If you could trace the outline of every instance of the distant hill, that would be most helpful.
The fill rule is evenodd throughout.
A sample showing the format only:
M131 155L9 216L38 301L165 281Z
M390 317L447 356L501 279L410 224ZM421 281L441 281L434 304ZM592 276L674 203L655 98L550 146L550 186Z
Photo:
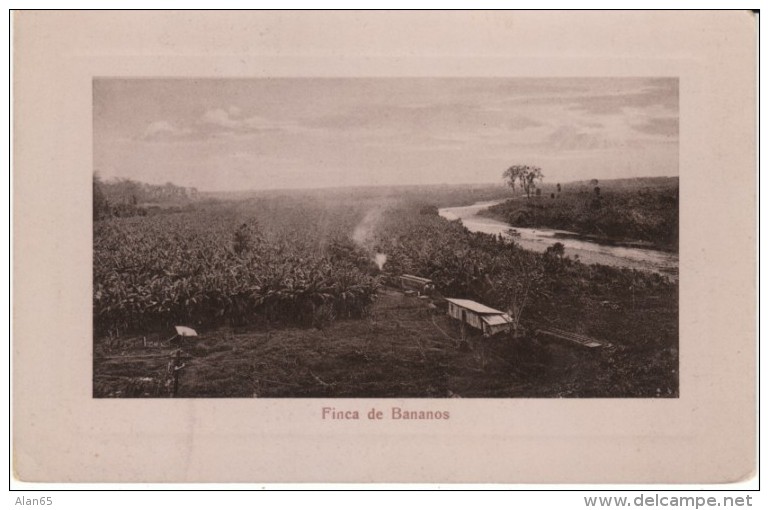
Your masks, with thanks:
M675 187L679 185L679 177L638 177L634 178L604 179L599 180L597 185L606 190L628 190L648 187L655 188L664 188ZM563 188L571 188L571 189L583 187L591 190L596 185L590 180L581 180L561 183ZM555 186L554 183L547 183L542 185L542 189Z

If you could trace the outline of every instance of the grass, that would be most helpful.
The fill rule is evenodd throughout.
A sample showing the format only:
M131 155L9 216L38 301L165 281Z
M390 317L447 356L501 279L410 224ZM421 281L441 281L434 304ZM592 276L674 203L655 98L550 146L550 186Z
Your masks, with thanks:
M379 397L417 398L478 397L542 397L677 396L675 377L669 382L660 378L654 365L662 351L623 344L624 338L611 338L617 344L611 349L590 350L531 337L515 339L503 336L489 339L478 337L470 338L471 349L461 349L459 326L446 315L430 308L425 300L406 296L394 290L383 290L365 319L337 321L323 331L313 328L243 329L221 328L206 332L181 348L190 357L181 373L178 397L241 398L312 397L356 398ZM103 340L97 343L94 370L94 391L96 397L168 397L170 392L165 370L174 350L170 347L144 347L139 337L132 348L110 349Z

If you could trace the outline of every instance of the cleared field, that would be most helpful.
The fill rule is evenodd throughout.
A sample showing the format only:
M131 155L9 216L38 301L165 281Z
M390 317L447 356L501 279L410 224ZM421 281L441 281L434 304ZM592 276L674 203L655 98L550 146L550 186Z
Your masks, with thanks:
M445 315L429 308L426 302L392 290L383 290L365 319L338 321L326 329L290 328L265 331L222 328L207 333L182 345L186 365L180 376L177 397L245 397L260 398L283 397L400 397L405 398L492 397L573 397L610 396L622 389L616 376L634 362L623 346L600 350L592 350L531 338L468 338L471 349L462 349L458 324ZM105 341L96 346L94 391L96 397L169 397L171 388L167 367L176 347L143 347L143 338L129 339L117 348L110 348ZM662 384L659 395L654 389L649 396L673 397L673 388Z

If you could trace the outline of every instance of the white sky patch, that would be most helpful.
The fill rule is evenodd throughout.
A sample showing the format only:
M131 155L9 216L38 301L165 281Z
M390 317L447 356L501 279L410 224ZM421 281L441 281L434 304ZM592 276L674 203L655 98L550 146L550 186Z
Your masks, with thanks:
M206 111L201 118L200 122L204 124L211 124L217 126L228 128L236 128L241 126L242 122L238 120L232 119L229 112L223 109L212 109Z
M182 136L187 134L191 131L188 129L179 128L167 121L156 121L149 124L144 131L141 138L146 139L152 139L166 135L170 137Z

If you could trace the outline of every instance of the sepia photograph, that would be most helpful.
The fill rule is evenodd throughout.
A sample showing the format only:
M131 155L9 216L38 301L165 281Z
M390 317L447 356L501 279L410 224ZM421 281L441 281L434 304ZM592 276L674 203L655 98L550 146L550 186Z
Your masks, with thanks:
M650 78L178 78L93 78L93 397L103 398L274 398L278 397L433 398L678 398L678 167L679 79L662 76Z

